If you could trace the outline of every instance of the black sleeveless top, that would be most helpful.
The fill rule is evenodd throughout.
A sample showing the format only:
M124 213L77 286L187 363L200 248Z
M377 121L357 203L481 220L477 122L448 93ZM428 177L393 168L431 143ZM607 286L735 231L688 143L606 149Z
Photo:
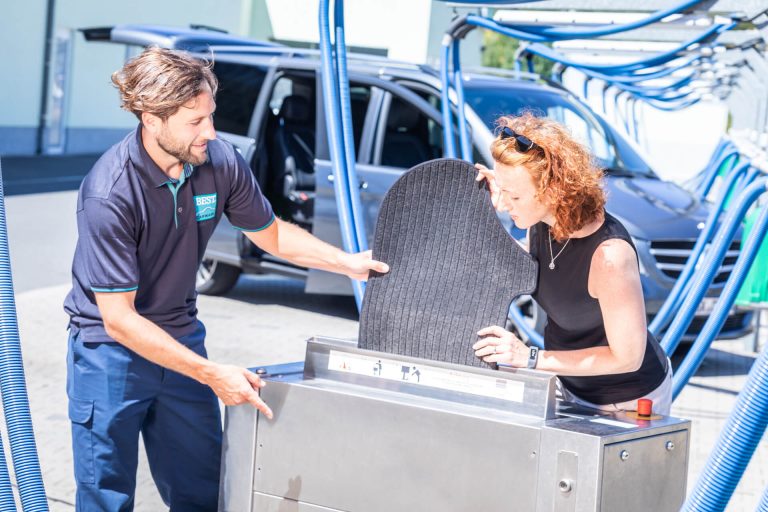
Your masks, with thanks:
M544 333L544 342L546 350L572 350L609 345L598 300L588 294L588 279L592 257L599 244L610 239L623 239L636 250L627 231L617 219L605 212L605 221L597 231L586 237L572 239L556 259L554 270L549 268L550 261L549 232L546 224L540 223L530 228L530 252L539 262L538 287L532 298L546 311L548 318ZM641 366L637 371L619 374L577 377L559 377L563 385L570 391L584 400L601 405L628 401L643 397L661 384L666 374L666 356L655 337L648 331L644 358ZM552 251L556 256L564 245L552 240Z

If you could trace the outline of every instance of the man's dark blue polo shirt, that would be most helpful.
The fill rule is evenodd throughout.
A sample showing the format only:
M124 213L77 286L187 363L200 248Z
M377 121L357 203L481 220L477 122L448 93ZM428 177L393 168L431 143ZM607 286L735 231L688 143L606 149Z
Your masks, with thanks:
M79 331L85 341L113 341L106 333L95 301L94 292L116 292L136 290L135 306L138 313L157 324L175 338L190 334L196 327L196 302L195 279L208 242L222 215L226 214L232 225L244 231L260 231L275 221L271 206L262 194L247 164L231 145L221 140L208 142L208 162L197 167L186 165L179 180L170 179L151 159L142 145L140 127L103 155L85 178L80 188L77 210L78 239L73 265L73 287L63 305L70 318L70 328Z

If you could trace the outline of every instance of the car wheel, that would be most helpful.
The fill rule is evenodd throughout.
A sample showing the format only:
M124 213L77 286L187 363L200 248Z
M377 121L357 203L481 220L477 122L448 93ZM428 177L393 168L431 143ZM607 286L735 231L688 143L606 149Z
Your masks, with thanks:
M206 257L199 266L196 277L196 288L199 293L209 295L219 295L228 292L235 284L241 272L240 268L217 261Z

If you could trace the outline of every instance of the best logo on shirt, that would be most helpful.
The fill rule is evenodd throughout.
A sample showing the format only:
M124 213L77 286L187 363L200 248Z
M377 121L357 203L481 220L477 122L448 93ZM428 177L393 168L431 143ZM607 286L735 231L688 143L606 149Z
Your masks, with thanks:
M217 193L207 194L194 196L196 220L199 222L214 218L215 217L217 200Z

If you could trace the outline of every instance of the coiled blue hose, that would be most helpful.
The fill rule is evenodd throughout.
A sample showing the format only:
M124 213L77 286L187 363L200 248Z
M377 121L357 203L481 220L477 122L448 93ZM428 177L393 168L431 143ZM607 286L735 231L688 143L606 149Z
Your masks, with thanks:
M701 364L712 342L720 331L755 259L768 229L768 207L763 207L762 211L742 248L736 263L729 277L716 305L674 376L673 381L673 399L677 397Z
M662 347L668 355L673 354L695 314L696 309L711 283L724 258L725 254L749 207L766 189L768 178L760 178L745 189L728 212L724 224L718 231L714 241L692 284L690 291L686 296L679 312L672 322L661 342Z
M756 175L752 174L749 181L743 175L751 164L745 163L729 173L717 200L710 211L704 227L701 232L682 271L662 306L649 325L649 329L654 335L658 335L667 325L674 313L678 310L681 300L690 284L690 279L705 247L711 239L718 224L717 222L724 208L731 191L737 189L736 184L742 187L752 181Z
M9 475L5 451L2 440L2 436L0 436L0 510L5 511L16 510L12 487ZM4 195L2 191L2 169L0 164L0 236L4 242L2 242L2 248L6 247L7 239L4 200ZM0 254L0 285L4 287L7 280L12 288L12 281L10 281L10 271L6 271L6 267L5 262L9 262L9 257ZM5 297L0 295L0 308L0 328L6 325L4 302ZM4 251L1 247L0 251Z
M23 510L27 512L47 511L48 507L37 453L25 381L16 313L7 236L2 172L0 167L0 388L14 468ZM0 472L0 504L3 510L16 510L14 505L7 503L6 490L10 491L10 484L7 467L1 467ZM5 466L4 452L0 458ZM11 503L13 499L12 492L9 492Z
M681 510L685 512L718 512L724 510L745 470L768 424L768 347L766 347L751 368L746 382L738 396L735 406L718 439L693 490Z

